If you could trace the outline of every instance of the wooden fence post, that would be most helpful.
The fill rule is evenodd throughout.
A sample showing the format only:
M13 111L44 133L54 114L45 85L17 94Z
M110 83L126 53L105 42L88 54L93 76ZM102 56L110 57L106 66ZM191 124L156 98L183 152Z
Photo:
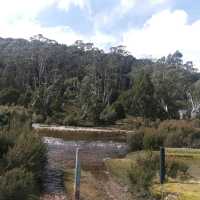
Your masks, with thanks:
M81 170L81 166L79 158L79 148L77 148L76 151L76 156L75 171L75 200L80 200L80 184Z
M160 183L163 184L165 180L165 172L166 174L165 167L165 148L164 147L160 147Z

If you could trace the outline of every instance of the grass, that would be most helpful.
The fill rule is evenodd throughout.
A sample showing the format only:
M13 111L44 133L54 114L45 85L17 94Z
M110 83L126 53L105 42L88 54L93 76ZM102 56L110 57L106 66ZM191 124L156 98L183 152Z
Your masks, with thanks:
M184 181L170 180L163 186L164 192L166 194L172 194L176 196L178 200L199 200L200 196L200 151L199 149L195 149L179 148L181 149L175 148L168 148L166 152L167 156L171 156L175 158L177 160L179 160L186 163L189 167L189 173L191 177L190 179ZM155 196L161 196L161 189L159 184L155 184L152 188L152 191Z
M125 158L126 159L110 159L105 161L105 164L108 171L111 172L112 175L117 178L117 180L125 184L129 184L128 173L128 172L131 168L131 165L134 163L133 160Z
M153 185L152 190L154 196L161 197L161 190L163 191L164 195L171 194L177 197L178 200L199 200L200 196L200 184L196 183L183 183L171 182L173 183L168 183L164 184L162 188L161 188L160 184L157 184Z
M182 148L167 148L167 155L172 156L180 157L183 158L200 159L200 149L196 149Z
M122 141L126 141L126 132L116 131L110 132L112 131L105 132L97 131L99 132L91 131L85 131L79 130L75 131L65 130L59 130L44 128L41 129L37 129L36 131L40 136L44 137L44 136L48 137L52 137L61 138L65 140L86 140L90 141L97 140L105 140Z
M169 179L167 183L165 185L164 183L164 188L165 194L171 194L175 196L179 200L199 200L200 198L200 150L196 149L192 149L182 148L181 149L175 148L168 148L167 147L166 152L167 157L172 157L176 160L179 160L186 163L188 166L189 164L189 170L190 178L183 181L182 180L174 179L176 180ZM138 152L134 152L130 153L123 159L110 159L105 161L108 169L111 174L118 180L124 184L129 185L130 188L128 177L128 170L129 172L131 166L135 161L138 156L143 156L145 152L144 151L140 151ZM160 184L159 184L155 182L151 189L153 195L157 197L161 197L161 191ZM153 152L158 154L160 153L158 152Z
M95 199L96 200L100 200L105 199L105 194L101 186L97 180L94 176L91 171L86 171L82 170L81 173L81 189L80 187L81 195L81 199L86 199L91 200ZM67 191L67 197L69 200L73 200L74 198L74 170L72 169L67 169L65 172L65 186Z

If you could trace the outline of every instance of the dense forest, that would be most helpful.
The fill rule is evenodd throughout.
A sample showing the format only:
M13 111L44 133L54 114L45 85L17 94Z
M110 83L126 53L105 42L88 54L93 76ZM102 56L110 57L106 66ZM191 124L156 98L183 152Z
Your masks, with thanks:
M27 40L22 39L0 38L0 105L21 105L32 111L33 119L35 122L48 123L55 123L68 125L95 124L109 124L130 115L153 119L166 119L179 118L179 110L186 110L191 111L195 107L198 111L200 92L200 75L194 67L192 61L184 62L182 53L178 51L165 57L156 60L148 59L137 59L132 55L126 51L124 46L111 47L109 52L105 52L97 48L91 43L85 43L82 41L76 41L74 45L68 46L46 38L40 34Z

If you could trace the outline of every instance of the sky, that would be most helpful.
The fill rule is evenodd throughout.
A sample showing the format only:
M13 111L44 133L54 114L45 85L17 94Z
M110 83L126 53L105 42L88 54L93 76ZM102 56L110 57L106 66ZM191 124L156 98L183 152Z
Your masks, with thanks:
M72 44L77 40L82 40L85 42L93 42L95 46L106 51L110 47L120 45L124 45L129 52L134 56L138 58L150 57L151 58L158 58L165 56L178 50L182 52L184 56L184 61L192 60L196 67L200 68L200 0L0 0L0 37L7 38L7 37L28 39L33 35L42 34L46 37L68 45Z

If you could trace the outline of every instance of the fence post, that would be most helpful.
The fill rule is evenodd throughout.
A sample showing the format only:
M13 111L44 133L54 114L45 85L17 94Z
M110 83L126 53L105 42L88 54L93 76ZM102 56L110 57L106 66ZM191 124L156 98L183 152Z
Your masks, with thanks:
M165 172L166 174L165 167L165 148L164 147L160 147L160 183L163 184L165 180Z
M81 171L81 167L79 157L79 148L77 148L76 151L76 156L75 171L75 200L80 200L80 183Z

